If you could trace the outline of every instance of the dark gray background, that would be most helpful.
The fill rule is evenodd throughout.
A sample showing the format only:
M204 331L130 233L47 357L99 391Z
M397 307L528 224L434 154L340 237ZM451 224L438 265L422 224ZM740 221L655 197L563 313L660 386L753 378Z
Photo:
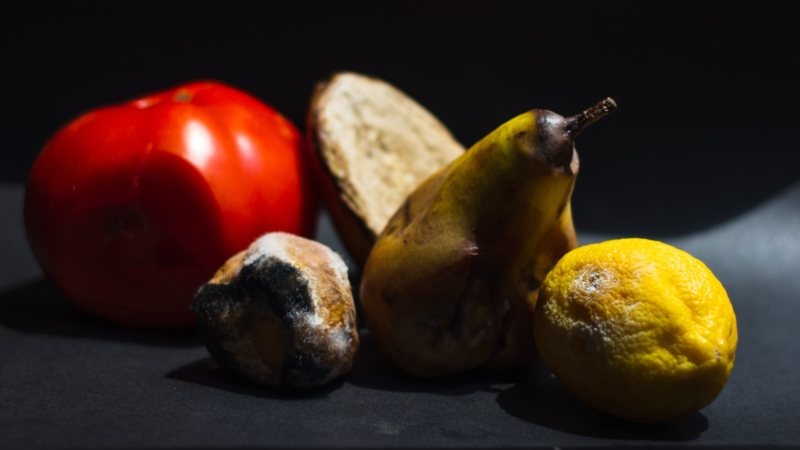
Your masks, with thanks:
M0 111L3 145L0 155L0 181L23 182L39 149L55 130L85 110L197 78L216 78L251 92L284 113L301 128L313 84L335 70L355 70L379 76L400 87L439 117L467 147L505 121L528 109L541 108L572 116L609 95L618 101L620 110L582 134L577 143L583 161L573 204L576 223L585 231L669 236L701 229L741 214L800 178L800 155L796 142L799 104L800 30L795 2L539 2L533 1L363 2L72 2L54 5L34 2L3 3L0 7L0 48L2 52L3 107Z
M671 2L667 3L607 2L383 2L142 3L134 2L0 5L0 45L4 91L0 125L4 144L0 156L0 448L323 446L598 446L623 443L669 445L800 445L800 297L800 154L796 140L798 125L798 17L791 2ZM621 108L577 139L582 165L572 205L582 244L617 236L655 237L676 245L705 261L727 288L739 320L740 346L728 386L711 406L696 414L657 426L633 425L596 412L571 397L541 366L509 375L476 372L436 381L416 381L385 365L366 335L352 374L312 397L288 398L235 381L214 364L191 332L144 332L116 328L73 309L44 281L28 251L21 222L22 185L39 149L56 129L87 109L192 79L215 78L245 89L274 106L301 127L313 82L340 68L367 72L396 84L440 117L466 146L511 117L529 108L546 108L569 116L610 95ZM342 249L323 215L319 240Z

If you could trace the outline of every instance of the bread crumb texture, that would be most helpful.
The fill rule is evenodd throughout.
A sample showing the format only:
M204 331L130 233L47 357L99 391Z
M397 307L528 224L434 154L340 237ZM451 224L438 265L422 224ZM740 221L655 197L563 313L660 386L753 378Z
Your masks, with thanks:
M402 92L383 81L353 73L341 73L334 76L321 93L316 108L316 124L321 156L339 189L343 200L353 212L363 219L369 229L377 236L408 195L427 177L462 154L464 149L432 114Z

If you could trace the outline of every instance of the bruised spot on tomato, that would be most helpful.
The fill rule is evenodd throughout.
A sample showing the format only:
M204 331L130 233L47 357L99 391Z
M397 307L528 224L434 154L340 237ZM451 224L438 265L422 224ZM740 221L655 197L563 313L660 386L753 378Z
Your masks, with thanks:
M108 222L104 228L108 228L107 236L104 242L106 244L114 238L119 237L130 239L135 239L146 231L147 226L146 219L137 205L122 205L115 208L110 208L109 215L106 219Z
M173 97L173 101L176 102L189 102L193 99L193 94L190 92L183 90L179 90Z
M225 248L222 210L209 183L195 167L185 159L168 152L154 151L147 154L139 174L140 201L159 237L151 249L153 260L163 267L180 266L191 268L197 283L185 293L191 296L195 288L208 279L225 260L229 252ZM186 298L187 307L191 299Z

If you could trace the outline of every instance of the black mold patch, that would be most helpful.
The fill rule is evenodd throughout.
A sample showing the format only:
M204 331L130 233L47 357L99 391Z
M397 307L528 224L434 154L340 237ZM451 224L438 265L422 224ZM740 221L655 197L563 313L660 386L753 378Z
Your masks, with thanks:
M282 322L291 327L294 323L296 312L309 313L313 311L313 303L308 287L308 282L295 267L274 257L259 257L252 263L242 267L238 283L249 295L251 299L256 305L269 310Z
M191 308L197 316L198 335L216 361L222 366L247 378L249 374L245 373L237 361L236 356L225 349L222 344L236 337L228 335L235 332L244 337L250 330L254 322L270 313L290 329L295 325L296 313L307 314L313 312L313 304L308 287L308 282L297 268L272 256L259 258L252 263L242 267L236 279L231 284L214 284L208 283L200 287L194 297ZM310 356L305 354L296 356L291 355L284 366L282 378L294 380L294 384L301 388L306 383L312 383L318 377L323 380L329 371L314 364ZM222 325L219 321L226 310L243 311L238 322ZM320 374L320 370L324 370L325 374Z
M319 365L311 354L303 351L296 351L286 357L281 374L281 381L285 386L300 390L309 389L320 385L324 383L330 374L331 370L327 367Z
M191 309L197 316L197 324L198 334L201 340L206 346L212 356L221 366L240 373L240 368L234 356L223 348L222 343L226 337L220 333L220 327L215 325L223 310L241 302L246 295L245 291L237 285L219 284L212 284L208 283L200 287L194 297Z

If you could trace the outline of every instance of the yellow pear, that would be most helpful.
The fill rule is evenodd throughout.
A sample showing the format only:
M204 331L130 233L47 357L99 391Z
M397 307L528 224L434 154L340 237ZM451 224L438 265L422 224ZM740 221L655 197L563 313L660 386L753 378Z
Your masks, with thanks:
M419 185L394 214L371 250L362 277L361 302L371 334L392 363L412 375L432 377L464 371L484 364L497 369L511 369L525 365L534 356L533 313L541 280L562 256L577 245L569 204L579 165L574 139L583 128L617 108L610 98L569 119L546 110L532 110L508 121Z

